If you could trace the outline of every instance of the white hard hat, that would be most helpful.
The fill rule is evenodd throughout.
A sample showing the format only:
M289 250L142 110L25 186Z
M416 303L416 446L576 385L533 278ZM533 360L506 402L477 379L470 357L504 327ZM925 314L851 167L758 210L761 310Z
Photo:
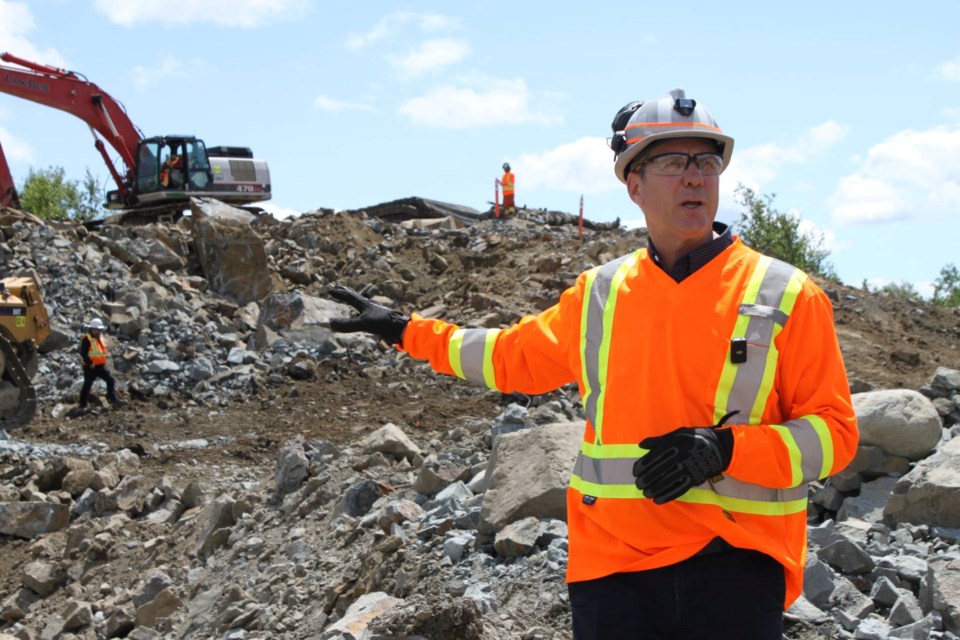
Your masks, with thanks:
M708 111L694 100L686 98L684 90L679 88L671 91L666 95L648 102L639 101L629 103L619 110L612 123L613 135L608 142L615 155L615 173L620 181L625 183L628 168L644 149L656 141L673 138L707 138L716 142L718 152L722 157L721 173L728 166L734 145L733 138L724 134Z
M106 326L100 318L94 318L87 324L88 328L92 329L105 330Z

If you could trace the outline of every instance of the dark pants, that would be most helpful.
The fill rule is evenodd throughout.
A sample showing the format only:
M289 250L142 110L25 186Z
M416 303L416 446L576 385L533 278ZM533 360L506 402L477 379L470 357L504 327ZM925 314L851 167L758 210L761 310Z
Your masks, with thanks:
M115 381L105 365L96 365L83 368L84 378L83 385L80 392L79 401L80 407L86 407L89 400L90 391L94 382L98 378L103 379L107 386L107 398L112 403L116 403L118 399L115 388Z
M784 569L777 561L759 552L737 549L695 556L676 565L645 571L617 574L594 580L568 584L573 617L574 640L781 640L783 632L782 614L785 595Z

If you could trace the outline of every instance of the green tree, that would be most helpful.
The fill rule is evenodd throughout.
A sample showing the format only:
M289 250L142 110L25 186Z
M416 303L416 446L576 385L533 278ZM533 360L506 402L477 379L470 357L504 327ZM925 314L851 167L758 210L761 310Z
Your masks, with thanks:
M80 205L72 217L82 221L87 221L102 217L104 212L103 208L103 204L106 200L106 185L95 177L87 167L84 179L80 186Z
M777 211L773 206L773 195L761 199L753 190L741 185L736 188L737 200L744 208L735 226L740 237L747 245L762 253L789 263L809 273L814 273L837 281L837 276L832 265L826 260L830 252L823 247L823 235L816 232L800 232L800 218L794 213Z
M43 219L63 220L70 219L85 221L98 217L102 212L100 204L104 197L104 188L88 169L83 184L66 178L65 171L62 167L51 167L47 169L35 170L31 168L19 192L21 207Z
M940 274L934 283L933 302L946 307L960 307L960 271L957 266L951 263L941 269Z

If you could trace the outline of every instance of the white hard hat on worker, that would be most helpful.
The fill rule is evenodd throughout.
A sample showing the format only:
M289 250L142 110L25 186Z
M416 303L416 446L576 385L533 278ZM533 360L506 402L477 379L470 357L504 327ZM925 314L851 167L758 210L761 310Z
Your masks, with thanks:
M615 154L615 173L621 182L627 183L627 174L636 159L640 158L643 151L652 144L659 141L678 138L702 138L714 141L717 146L717 152L722 158L721 173L728 165L733 152L734 141L732 137L725 135L705 107L686 97L683 89L678 88L655 100L631 102L620 109L612 122L613 134L608 143Z

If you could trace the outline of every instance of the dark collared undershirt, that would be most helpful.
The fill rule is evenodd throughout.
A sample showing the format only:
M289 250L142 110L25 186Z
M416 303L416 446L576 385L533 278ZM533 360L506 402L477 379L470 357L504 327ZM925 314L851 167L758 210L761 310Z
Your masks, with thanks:
M654 262L672 278L679 283L709 262L733 243L732 234L728 225L714 221L712 230L718 233L718 237L680 257L670 270L666 269L658 252L654 245L652 238L648 238L648 251Z

